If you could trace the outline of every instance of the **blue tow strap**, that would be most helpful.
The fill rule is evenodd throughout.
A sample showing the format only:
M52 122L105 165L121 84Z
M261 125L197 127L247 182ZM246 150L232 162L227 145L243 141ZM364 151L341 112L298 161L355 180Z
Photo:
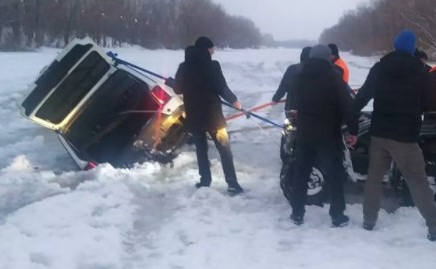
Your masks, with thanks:
M133 68L154 76L163 80L164 80L166 85L173 88L175 80L174 79L170 77L168 78L153 72L141 67L121 59L117 57L117 54L110 51L106 53L110 58L114 60L117 64L122 64ZM239 110L238 110L246 114L248 118L250 116L251 116L258 119L270 124L279 128L284 128L284 125L281 125L270 120L260 116L252 112L243 109ZM225 101L221 100L221 103L236 110L237 110L234 106L229 103Z
M117 57L117 54L110 51L106 54L111 58L118 64L123 64L125 65L139 70L154 76L166 81L169 80L174 80L171 78L167 78L158 74L141 67L126 61L121 59Z

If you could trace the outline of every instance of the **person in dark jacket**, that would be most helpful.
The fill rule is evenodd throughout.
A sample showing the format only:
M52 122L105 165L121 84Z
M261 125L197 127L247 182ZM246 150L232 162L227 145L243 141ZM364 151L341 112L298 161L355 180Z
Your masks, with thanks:
M424 51L416 49L415 54L414 52L415 57L417 57L422 63L426 72L431 72L429 71L433 68L431 66L427 64L428 58L427 54Z
M295 87L296 103L298 114L298 131L296 137L296 165L292 187L294 191L294 196L291 200L292 210L291 218L297 226L303 223L305 201L307 193L308 183L314 162L318 159L325 175L325 179L328 187L331 204L329 212L334 226L339 227L347 224L349 220L348 216L344 215L345 205L343 186L345 179L343 163L343 135L341 129L344 120L348 124L350 134L347 138L349 146L355 145L357 139L356 135L358 130L357 120L353 123L350 116L352 109L352 98L346 89L346 84L336 71L330 59L331 53L330 49L324 45L318 45L313 47L310 53L310 59L306 61L296 78Z
M273 102L278 103L283 96L287 95L286 99L285 108L285 114L288 119L291 115L291 111L296 110L295 98L294 97L295 94L293 93L295 89L294 82L296 76L301 70L303 65L309 58L311 47L306 47L301 51L300 58L300 63L291 65L286 70L278 88L272 99Z
M241 105L237 98L228 87L219 63L211 60L211 55L214 51L212 41L206 37L201 37L197 39L195 46L188 47L185 51L185 61L181 63L176 74L174 91L179 94L183 94L186 116L185 128L193 134L193 139L195 144L200 176L200 182L196 184L196 188L205 187L209 187L212 179L209 160L206 133L210 134L220 155L226 181L228 185L228 192L231 194L237 194L244 191L238 183L233 161L228 134L226 130L226 122L222 110L220 97L232 104L236 109L241 110Z
M386 55L371 68L364 84L357 94L355 101L356 114L367 104L370 99L374 99L370 131L371 137L369 152L369 169L364 194L363 212L364 218L363 229L372 230L376 223L380 206L382 181L393 160L407 181L413 200L424 218L429 230L428 239L436 241L436 208L426 175L424 158L418 142L422 121L423 112L435 109L435 93L431 86L429 75L422 67L422 63L414 55L416 40L415 34L407 29L398 34L394 42L394 51Z

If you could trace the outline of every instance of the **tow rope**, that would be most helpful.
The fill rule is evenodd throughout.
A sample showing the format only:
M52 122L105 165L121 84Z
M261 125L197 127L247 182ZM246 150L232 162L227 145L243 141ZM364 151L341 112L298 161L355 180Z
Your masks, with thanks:
M276 102L270 102L268 103L254 107L246 111L253 112L254 112L275 104L276 104ZM242 112L238 112L238 113L231 115L227 117L226 116L226 120L230 120L246 115L246 113ZM282 100L277 103L283 103L286 101L284 100Z
M267 129L276 128L275 126L269 125L260 125L262 126L251 127L250 127L239 129L231 130L227 132L230 134L246 132L254 131L259 130L259 127L262 129Z
M263 121L272 125L279 128L284 128L284 125L279 124L272 121L264 117L262 117L248 110L242 109L239 110L233 107L234 106L226 101L221 100L221 103L236 110L241 111L242 115L238 115L238 117L246 114L247 118L253 117ZM267 103L269 104L261 105L261 107L267 107L268 105L272 105L272 103Z
M174 87L175 81L174 79L170 77L168 78L158 74L136 65L122 59L118 58L116 53L110 51L106 54L117 64L122 64L138 70L143 72L154 76L165 81L165 85L166 85L172 88ZM243 109L239 110L235 108L229 103L225 101L221 100L221 103L227 106L239 111L239 113L233 115L231 119L233 119L246 114L247 118L253 117L263 121L272 125L279 128L284 128L284 125L279 124L272 121L266 118L259 116L251 111L256 111L265 107L270 106L275 103L272 102L252 108L253 109L247 110Z

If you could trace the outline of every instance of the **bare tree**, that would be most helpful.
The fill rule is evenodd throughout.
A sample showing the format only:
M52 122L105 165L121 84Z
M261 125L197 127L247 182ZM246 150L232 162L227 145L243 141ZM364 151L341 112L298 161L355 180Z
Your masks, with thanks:
M250 20L243 18L230 16L224 12L222 8L210 0L0 0L0 47L7 43L14 47L37 47L42 45L57 46L62 46L68 43L72 38L89 36L102 46L115 45L120 45L124 42L141 45L150 48L181 48L192 43L199 35L207 35L213 38L217 44L239 47L250 47L259 45L261 40L259 31Z
M434 0L410 0L406 1L390 0L374 0L370 5L360 7L355 11L345 15L339 20L338 24L324 31L319 38L322 43L335 42L343 49L353 50L356 54L363 54L367 55L376 52L382 52L392 49L392 41L396 34L402 29L407 28L414 30L417 34L419 38L419 46L431 50L436 51L436 8Z
M404 20L412 25L420 34L420 40L423 45L436 51L436 7L434 1L428 0L422 0L420 1L411 1L404 5L401 9L400 15Z

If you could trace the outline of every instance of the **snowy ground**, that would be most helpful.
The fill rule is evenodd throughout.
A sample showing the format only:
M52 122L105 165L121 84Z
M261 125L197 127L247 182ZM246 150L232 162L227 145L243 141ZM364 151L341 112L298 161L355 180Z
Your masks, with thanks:
M347 212L351 218L350 226L331 229L328 208L309 207L305 224L299 228L289 221L290 207L281 193L278 183L280 165L278 144L280 131L276 129L234 134L231 139L239 181L248 192L233 198L227 195L221 167L214 146L210 148L214 178L212 187L195 190L193 186L198 179L193 148L189 146L175 161L173 167L147 163L130 170L117 169L105 164L89 172L76 171L75 167L53 133L21 117L18 112L18 105L28 85L37 75L40 69L55 57L57 50L45 49L37 52L19 53L0 53L0 196L0 269L36 269L51 268L62 269L169 268L173 269L234 268L348 268L434 268L436 261L436 244L427 241L424 221L415 208L401 208L394 215L382 211L376 228L372 233L361 229L362 205L348 205ZM287 66L298 61L300 51L288 49L218 51L213 57L220 60L229 84L246 108L269 102ZM120 57L166 76L173 76L183 57L182 51L152 51L135 48L116 49ZM343 54L351 69L351 86L361 85L374 60ZM229 122L229 130L258 126L256 120L242 118ZM259 112L277 122L283 121L283 105Z

